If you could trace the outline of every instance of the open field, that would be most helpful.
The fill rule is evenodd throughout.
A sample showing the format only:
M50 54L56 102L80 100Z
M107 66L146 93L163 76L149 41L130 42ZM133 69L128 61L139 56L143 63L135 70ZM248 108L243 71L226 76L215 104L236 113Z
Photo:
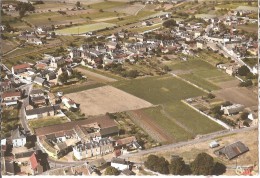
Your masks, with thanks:
M65 117L56 118L52 117L46 117L48 118L43 118L29 121L28 123L29 127L33 129L47 126L52 125L59 124L67 122L69 122L67 118Z
M233 103L237 103L245 105L247 107L257 106L258 104L257 94L256 94L252 91L249 89L242 87L235 87L231 88L228 88L212 92L218 97L224 99Z
M148 102L136 97L129 94L125 92L110 86L103 86L105 87L101 87L84 91L68 94L64 96L66 96L73 99L76 103L80 104L80 108L82 112L83 113L87 116L91 116L103 114L106 114L107 112L112 113L125 111L138 109L145 108L152 106L152 104Z
M158 112L154 112L159 109L144 109L142 112L146 113L149 117L151 123L155 123L158 125L172 137L171 141L176 141L187 139L199 134L204 134L223 129L222 127L188 107L188 106L181 102L181 100L192 97L204 95L205 93L198 89L190 85L183 81L168 75L164 76L156 77L150 77L139 79L124 81L114 82L113 85L118 88L152 103L155 105L161 105L162 109ZM174 132L178 132L176 131L183 133L178 135ZM176 123L172 124L167 125L167 123ZM176 134L174 138L173 134Z
M58 35L64 35L77 34L81 34L94 31L101 30L107 28L113 27L116 25L108 23L101 22L99 23L91 24L87 25L77 26L63 29L55 31Z
M243 30L247 32L256 33L258 32L258 27L257 23L255 24L239 25L238 24L237 29Z
M213 141L214 140L210 140L203 142L199 143L171 149L172 150L160 150L152 154L165 157L169 162L170 160L172 155L178 155L184 158L185 163L189 163L194 160L198 153L205 152L211 155L215 160L223 163L227 166L235 166L237 161L237 165L241 166L245 166L254 164L255 162L258 166L258 131L257 129L255 130L249 131L241 133L229 135L214 139L219 142L220 145L221 146L213 149L209 148L209 143ZM249 148L249 152L239 156L237 159L230 160L224 159L217 157L214 153L214 151L226 145L233 143L237 141L241 141ZM139 156L133 156L129 157L129 161L138 162L144 162L149 154L147 155ZM235 170L230 169L228 169L226 173L223 174L225 175L236 175ZM258 171L257 167L254 171Z
M96 81L87 81L89 82L75 84L66 86L65 84L65 86L53 88L51 91L54 93L59 91L65 93L63 94L75 93L73 92L78 92L86 90L95 88L103 86L105 84L94 82Z
M187 80L207 90L215 90L220 89L221 85L220 84L221 82L237 80L235 78L230 76L222 71L218 69L214 66L205 61L201 60L197 58L192 58L187 61L178 62L178 63L169 64L169 66L172 70L172 72L177 71L180 73L180 71L184 71L182 72L188 71L188 74L181 75L181 77L183 77Z
M106 83L107 82L113 82L117 81L116 79L112 78L96 73L93 72L82 67L77 67L76 70L82 73L82 74L87 76L87 77L97 81Z
M123 5L118 7L114 7L106 9L106 11L110 11L113 12L115 11L121 13L125 13L131 15L136 15L139 11L145 7L145 5L140 4L136 4L132 5L126 4L127 5Z
M126 2L112 1L107 2L109 1L105 2L102 2L89 5L91 9L101 9L106 10L110 8L113 8L122 6L126 4Z

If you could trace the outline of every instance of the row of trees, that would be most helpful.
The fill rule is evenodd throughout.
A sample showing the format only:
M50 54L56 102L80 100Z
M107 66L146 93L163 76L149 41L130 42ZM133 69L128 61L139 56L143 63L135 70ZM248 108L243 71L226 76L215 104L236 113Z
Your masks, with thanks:
M149 169L153 171L158 172L162 174L183 175L220 175L226 172L226 167L224 164L217 162L214 161L213 157L209 155L206 153L201 153L199 154L198 154L194 161L191 162L190 165L186 164L182 157L176 156L178 157L173 158L170 163L163 157L159 157L155 155L149 155L147 160L143 164Z

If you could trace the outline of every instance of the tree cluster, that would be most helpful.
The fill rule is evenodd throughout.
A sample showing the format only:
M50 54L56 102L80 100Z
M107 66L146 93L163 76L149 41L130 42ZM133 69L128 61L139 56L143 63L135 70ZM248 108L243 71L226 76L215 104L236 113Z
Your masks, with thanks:
M108 167L107 167L105 171L105 175L119 175L120 173L120 171L115 168L111 166L110 166Z
M19 11L20 18L25 17L23 16L27 13L26 12L30 11L28 12L36 10L35 9L35 7L30 3L20 2L19 1L15 10L18 11Z
M174 19L170 19L168 20L164 22L163 21L163 26L166 28L172 28L177 25L175 20Z
M206 153L201 153L196 156L195 160L190 163L190 165L186 164L182 157L178 157L178 156L173 158L170 163L163 157L159 157L155 155L149 155L147 159L144 163L145 166L149 169L153 171L158 172L162 174L183 175L220 175L226 172L226 167L224 164L217 162L214 161L213 157L209 155Z

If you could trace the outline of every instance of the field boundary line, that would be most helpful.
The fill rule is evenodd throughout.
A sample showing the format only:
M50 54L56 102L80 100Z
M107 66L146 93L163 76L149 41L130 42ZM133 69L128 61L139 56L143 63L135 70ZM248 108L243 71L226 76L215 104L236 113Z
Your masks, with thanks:
M232 128L225 123L221 121L206 114L196 108L183 100L180 101L182 102L188 106L201 114L205 116L211 120L217 123L227 129L231 129Z
M209 91L204 89L201 87L200 87L197 85L185 79L184 79L177 75L173 73L170 73L171 75L189 84L207 93L211 93Z

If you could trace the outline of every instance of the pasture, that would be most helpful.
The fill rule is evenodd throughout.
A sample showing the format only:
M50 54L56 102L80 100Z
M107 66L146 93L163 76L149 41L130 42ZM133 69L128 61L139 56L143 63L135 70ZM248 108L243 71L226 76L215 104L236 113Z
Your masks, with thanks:
M67 122L69 122L67 118L65 117L54 117L56 118L52 117L47 117L45 118L37 119L28 121L28 124L31 129L33 129L37 128L44 127L52 125L59 124Z
M107 112L112 113L121 112L130 110L134 110L138 109L145 108L152 106L152 104L144 100L132 95L113 87L109 86L103 86L105 87L100 87L70 94L64 95L72 99L77 103L80 104L80 108L82 113L83 113L87 116L93 116L97 115L106 114Z
M112 27L116 26L114 24L101 22L99 23L78 26L66 28L59 30L55 30L56 34L61 35L79 34L83 34L89 32L96 31Z

